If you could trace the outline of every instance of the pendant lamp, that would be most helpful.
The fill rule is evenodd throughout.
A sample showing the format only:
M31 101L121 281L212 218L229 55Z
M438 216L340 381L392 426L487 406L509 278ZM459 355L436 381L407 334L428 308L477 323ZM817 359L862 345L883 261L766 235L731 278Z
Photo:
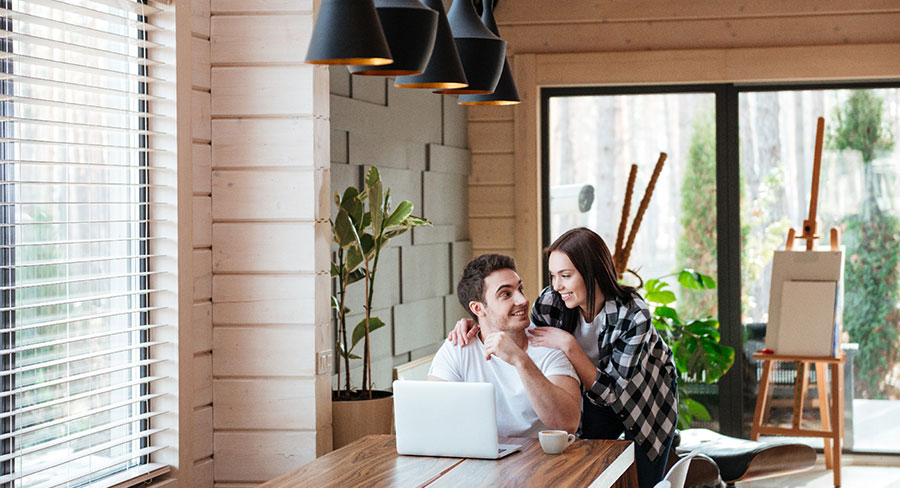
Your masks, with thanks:
M460 95L457 103L461 105L513 105L521 102L508 61L508 57L504 53L504 60L502 72L498 84L493 93L489 94ZM482 20L486 27L493 33L499 37L500 35L493 13L493 5L496 0L484 0L484 4L482 16Z
M493 92L497 85L502 71L506 50L506 42L495 35L480 21L472 0L454 0L448 15L448 18L469 86L464 88L453 90L438 90L434 93L451 94L488 94Z
M390 76L417 75L424 71L428 63L435 43L438 20L438 13L422 4L419 0L375 0L375 7L393 58L393 63L377 66L349 66L350 73L357 75Z
M424 73L414 76L403 76L396 79L394 86L405 88L450 89L462 88L468 86L464 71L456 47L451 29L444 8L442 0L420 0L424 4L438 13L437 36L432 54Z
M393 60L374 5L372 0L322 0L318 13L305 60L308 64L341 65L381 65L390 64Z

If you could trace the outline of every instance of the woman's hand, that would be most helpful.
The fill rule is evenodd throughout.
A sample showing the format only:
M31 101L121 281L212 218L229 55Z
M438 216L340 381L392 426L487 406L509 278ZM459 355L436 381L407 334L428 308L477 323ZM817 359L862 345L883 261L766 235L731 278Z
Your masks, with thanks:
M559 349L569 356L573 346L578 347L573 335L568 333L563 330L552 327L536 327L529 330L529 344L536 346L547 347Z
M456 324L453 330L448 335L448 340L455 345L467 345L470 339L476 335L481 330L472 319L462 318Z

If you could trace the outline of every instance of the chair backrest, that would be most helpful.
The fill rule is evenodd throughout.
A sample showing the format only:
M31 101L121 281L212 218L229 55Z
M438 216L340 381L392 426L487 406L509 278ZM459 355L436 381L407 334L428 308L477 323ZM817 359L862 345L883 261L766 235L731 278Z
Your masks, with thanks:
M664 479L657 483L654 487L655 488L671 488L671 484L670 481Z
M397 366L393 368L393 380L427 380L427 376L431 363L434 358L434 354L406 363Z
M698 453L694 451L682 458L672 466L664 478L664 480L669 482L671 488L684 488L689 466L692 459Z

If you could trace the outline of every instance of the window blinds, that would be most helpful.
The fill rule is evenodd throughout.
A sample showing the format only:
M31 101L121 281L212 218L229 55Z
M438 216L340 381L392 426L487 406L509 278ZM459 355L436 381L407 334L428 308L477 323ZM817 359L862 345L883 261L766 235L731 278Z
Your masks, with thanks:
M149 95L155 63L146 54L156 46L152 40L154 7L130 0L0 0L0 316L0 485L16 487L78 486L148 473L161 468L148 462L150 454L164 447L152 444L152 419L163 412L151 411L152 383L162 378L150 376L150 366L157 363L150 331L162 325L149 322L151 288L153 236L148 233L158 204L150 200L154 155L159 151L148 143L158 134L149 129L155 97Z

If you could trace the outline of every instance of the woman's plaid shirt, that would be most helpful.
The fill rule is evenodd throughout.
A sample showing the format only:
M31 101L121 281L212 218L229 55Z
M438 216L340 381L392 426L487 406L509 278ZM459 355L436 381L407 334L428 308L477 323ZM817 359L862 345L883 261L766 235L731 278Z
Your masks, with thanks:
M601 314L605 320L598 338L600 358L594 383L585 391L588 398L597 405L610 406L652 460L656 459L665 448L665 444L676 428L677 410L677 392L674 387L676 372L671 351L653 327L648 305L636 292L628 301L618 298L606 300ZM531 321L538 326L551 326L572 333L580 322L566 307L558 293L548 287L543 290L532 308Z

